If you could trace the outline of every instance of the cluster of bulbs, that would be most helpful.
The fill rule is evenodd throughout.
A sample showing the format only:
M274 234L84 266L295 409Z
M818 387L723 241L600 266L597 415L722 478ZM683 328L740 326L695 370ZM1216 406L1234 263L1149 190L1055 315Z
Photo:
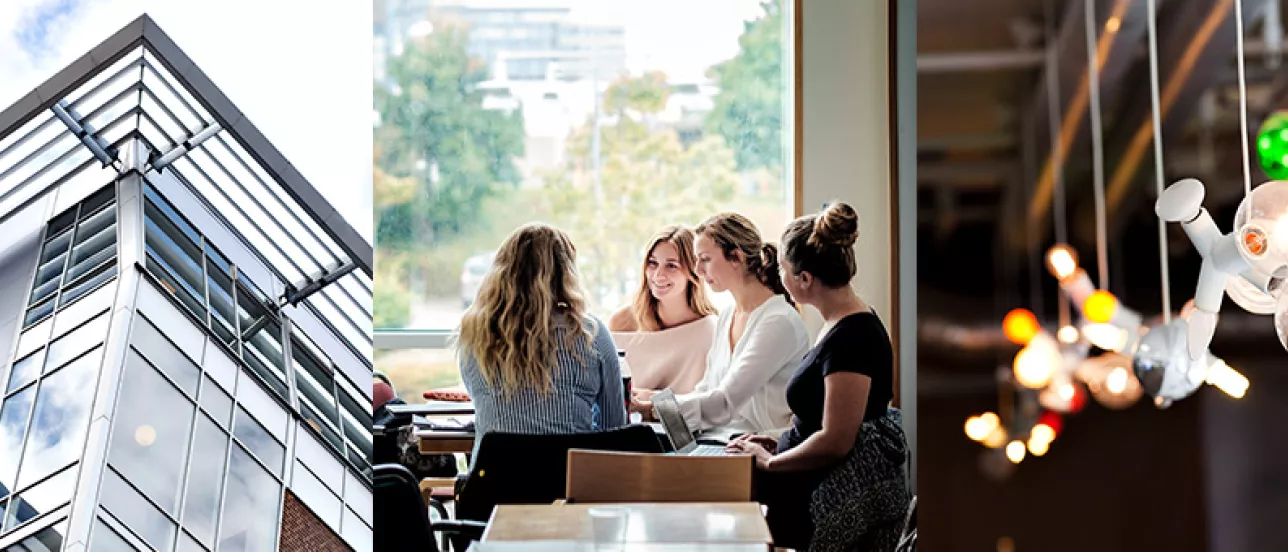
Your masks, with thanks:
M1101 405L1114 410L1126 409L1147 394L1160 409L1191 395L1206 381L1237 399L1245 395L1249 381L1223 361L1204 350L1198 361L1189 361L1186 334L1188 319L1196 309L1189 304L1178 319L1149 328L1139 313L1121 304L1111 292L1096 289L1085 270L1079 267L1076 252L1063 243L1048 250L1047 267L1066 296L1079 308L1080 323L1062 327L1053 335L1042 327L1032 312L1026 309L1014 309L1003 318L1003 331L1008 340L1022 347L1012 362L1013 382L1036 396L1043 410L1030 427L1012 420L1013 430L1007 431L996 414L989 412L969 418L965 429L968 437L992 449L1004 447L1007 459L1018 464L1028 454L1043 456L1059 432L1063 414L1074 414L1086 406L1088 393ZM1010 438L1027 432L1027 441Z

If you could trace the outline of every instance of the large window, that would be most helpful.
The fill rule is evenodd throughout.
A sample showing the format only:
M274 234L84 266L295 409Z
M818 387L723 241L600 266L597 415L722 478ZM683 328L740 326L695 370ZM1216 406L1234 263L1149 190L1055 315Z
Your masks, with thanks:
M667 224L694 224L720 211L736 211L751 217L767 240L776 241L794 208L792 171L791 2L750 0L719 3L625 0L552 5L546 10L444 6L427 11L409 9L410 0L393 0L377 17L379 79L375 84L376 329L383 334L439 336L409 345L423 350L378 350L376 368L391 375L404 398L415 399L424 388L458 382L453 356L435 353L475 296L496 248L513 229L530 221L546 221L568 231L578 248L580 269L592 312L603 318L629 302L640 281L644 245L653 233ZM542 41L527 32L539 16Z
M56 309L69 304L115 276L117 270L116 261L117 243L115 197L115 185L108 185L78 205L53 219L48 227L24 321L24 326L32 326L52 315Z

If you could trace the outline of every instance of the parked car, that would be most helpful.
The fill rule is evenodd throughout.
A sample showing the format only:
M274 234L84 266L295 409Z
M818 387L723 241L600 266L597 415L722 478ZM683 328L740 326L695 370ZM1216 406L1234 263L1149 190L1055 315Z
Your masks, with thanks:
M469 257L463 265L460 280L461 284L460 297L464 308L469 308L473 302L478 292L483 278L491 268L495 254L495 250Z

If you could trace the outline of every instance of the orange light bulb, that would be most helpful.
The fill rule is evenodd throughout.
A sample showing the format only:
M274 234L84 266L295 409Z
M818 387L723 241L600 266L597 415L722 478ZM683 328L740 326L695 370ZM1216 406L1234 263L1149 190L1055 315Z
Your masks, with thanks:
M1112 293L1104 290L1097 290L1090 295L1083 303L1083 314L1086 319L1095 323L1107 323L1112 320L1118 307L1118 301Z
M1003 321L1003 327L1004 333L1008 340L1019 345L1026 345L1040 332L1040 327L1034 314L1026 309L1018 308L1008 312Z

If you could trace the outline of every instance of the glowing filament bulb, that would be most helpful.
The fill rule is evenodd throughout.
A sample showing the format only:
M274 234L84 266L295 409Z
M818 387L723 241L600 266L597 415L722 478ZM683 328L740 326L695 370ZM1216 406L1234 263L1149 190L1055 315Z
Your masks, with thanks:
M1249 380L1222 360L1216 360L1209 368L1206 378L1206 382L1216 387L1232 397L1236 398L1243 398L1249 386Z

